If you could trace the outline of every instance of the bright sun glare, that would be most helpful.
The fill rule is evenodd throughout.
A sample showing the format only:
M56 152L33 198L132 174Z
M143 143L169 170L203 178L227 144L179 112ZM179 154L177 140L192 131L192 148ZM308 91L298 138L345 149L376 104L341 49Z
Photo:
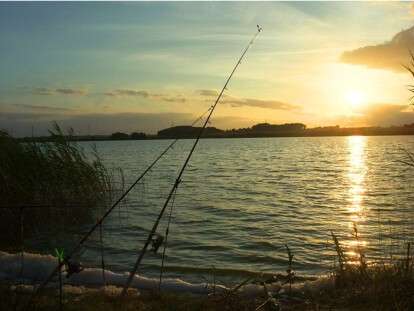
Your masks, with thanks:
M346 99L348 103L352 105L353 107L357 107L363 104L364 100L364 96L361 92L357 91L349 91L346 95Z

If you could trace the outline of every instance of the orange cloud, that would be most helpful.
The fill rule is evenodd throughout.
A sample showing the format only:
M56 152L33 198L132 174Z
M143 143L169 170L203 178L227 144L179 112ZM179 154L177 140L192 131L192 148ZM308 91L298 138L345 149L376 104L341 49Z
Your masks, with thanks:
M215 90L204 89L202 90L197 90L196 93L201 96L210 97L216 97L220 94Z
M289 110L287 111L296 110L301 108L297 106L292 104L276 100L265 100L246 98L235 98L228 96L223 100L224 105L225 104L229 104L234 107L239 107L246 106L260 108L264 108L276 110Z
M225 94L221 97L223 98L222 103L231 105L233 107L238 107L247 106L259 108L263 108L277 110L296 110L300 109L300 107L292 104L276 100L267 100L247 98L239 98L231 96ZM197 90L196 93L203 97L214 97L218 96L218 92L214 90L208 90ZM211 100L210 98L205 100L206 102L210 102Z
M398 126L406 124L410 124L414 123L414 112L412 108L406 105L391 104L383 103L376 103L365 107L359 111L357 115L349 117L345 116L342 116L335 120L337 124L341 124L344 126Z
M408 64L410 60L410 50L414 50L414 26L396 34L390 41L377 45L362 47L351 51L347 51L342 54L340 60L345 63L357 65L364 65L371 68L376 68L397 71L405 71L404 66Z

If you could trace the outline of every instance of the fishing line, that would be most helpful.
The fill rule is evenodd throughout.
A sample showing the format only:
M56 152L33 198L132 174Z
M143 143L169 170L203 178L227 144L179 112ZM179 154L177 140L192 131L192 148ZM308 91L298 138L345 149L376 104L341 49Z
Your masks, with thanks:
M165 259L166 251L168 240L169 230L172 217L172 214L174 206L176 196L178 188L176 188L171 202L170 207L169 215L166 229L165 234L165 239L163 251L162 256L160 272L159 283L159 291L161 291L161 287L162 279L164 268L164 263Z
M23 275L24 265L24 209L25 208L21 207L19 209L19 214L20 232L20 239L21 263L21 268L19 273L20 277Z
M36 288L30 296L27 304L23 310L27 310L32 303L34 299L40 291L44 289L45 287L61 269L65 264L67 262L80 250L83 245L92 234L103 222L111 213L125 198L129 193L144 177L157 163L181 138L176 138L158 155L156 159L148 166L128 189L118 198L104 214L90 229L80 240L76 246L65 256L65 260L60 262L41 284ZM212 107L209 107L206 111L201 114L195 121L190 124L193 126L198 122L210 111L211 111ZM7 207L0 206L0 208L9 208ZM40 206L34 206L37 207L42 207Z
M103 224L101 223L99 227L100 243L101 262L102 274L103 285L106 286L105 269L104 252L103 234Z
M126 283L121 293L121 297L125 297L128 289L129 288L133 278L135 275L146 252L149 245L158 227L160 221L175 191L178 187L181 182L181 178L186 168L197 145L211 117L227 86L236 70L250 47L262 29L257 24L257 31L244 50L226 81L214 104L210 107L209 112L203 126L200 130L188 155L175 181L157 218L152 228L140 253L137 259L133 268L130 272Z

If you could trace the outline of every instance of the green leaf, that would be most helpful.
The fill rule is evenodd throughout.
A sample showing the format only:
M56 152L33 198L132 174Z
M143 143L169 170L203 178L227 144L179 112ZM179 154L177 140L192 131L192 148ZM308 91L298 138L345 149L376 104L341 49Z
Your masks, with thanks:
M59 250L58 248L55 248L55 252L56 256L59 260L60 261L64 261L64 250L63 248Z

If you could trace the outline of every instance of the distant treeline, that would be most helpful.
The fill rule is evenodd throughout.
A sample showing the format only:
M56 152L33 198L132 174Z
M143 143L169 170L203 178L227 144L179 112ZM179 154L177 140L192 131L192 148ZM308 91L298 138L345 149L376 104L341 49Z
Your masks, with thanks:
M116 132L112 134L111 133L110 139L115 140L124 140L131 139L135 140L146 139L147 137L147 135L145 133L141 132L134 132L128 135L128 134L120 132Z
M414 135L414 123L401 126L381 127L365 127L343 128L338 126L334 126L307 128L305 124L299 123L277 124L261 123L255 125L250 128L244 128L227 130L223 130L212 127L207 127L203 134L203 137L218 138L241 137L284 137L317 136L339 136L362 135L370 136L379 135ZM177 126L158 131L157 138L195 138L202 128L188 126Z
M213 127L207 127L204 132L202 137L207 138L222 138L245 137L291 137L314 136L340 136L363 135L367 136L390 135L414 135L414 123L400 126L380 127L356 127L342 128L339 126L329 126L323 127L307 128L305 124L299 123L276 124L260 123L248 128L244 128L223 130ZM155 135L150 135L140 132L134 132L129 134L121 132L116 132L110 135L98 135L76 136L69 137L72 140L80 141L113 140L132 140L155 139L188 138L195 138L199 133L202 127L184 126L176 126L161 130ZM51 137L46 136L42 137L26 137L21 140L27 141L48 141Z
M147 134L140 132L133 132L129 134L121 132L116 132L109 135L74 135L64 137L69 141L83 141L116 140L142 140L148 138ZM31 141L51 141L53 137L49 136L41 136L39 137L27 137L21 138L21 140L30 142Z

